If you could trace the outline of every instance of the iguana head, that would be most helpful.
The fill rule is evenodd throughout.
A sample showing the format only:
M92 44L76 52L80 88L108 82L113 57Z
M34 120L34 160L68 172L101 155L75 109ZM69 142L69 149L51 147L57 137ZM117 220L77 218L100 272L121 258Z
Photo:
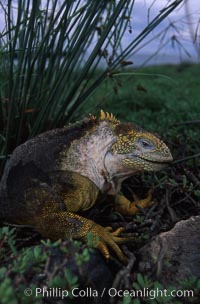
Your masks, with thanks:
M98 118L90 114L89 118L86 118L77 125L70 127L67 132L70 136L69 144L64 147L60 153L59 158L59 170L69 170L80 174L87 177L95 183L102 192L106 192L110 188L109 193L113 194L119 191L122 181L137 172L160 170L173 160L167 145L157 137L132 123L122 123L111 114L101 111L100 117Z
M100 121L106 120L109 121L113 129L114 139L110 146L110 147L105 156L105 165L106 171L114 178L116 175L116 178L121 175L123 177L128 176L136 172L147 171L154 171L163 169L167 165L173 160L172 156L169 149L165 143L157 137L151 133L147 132L133 123L121 123L111 114L105 113L101 111Z

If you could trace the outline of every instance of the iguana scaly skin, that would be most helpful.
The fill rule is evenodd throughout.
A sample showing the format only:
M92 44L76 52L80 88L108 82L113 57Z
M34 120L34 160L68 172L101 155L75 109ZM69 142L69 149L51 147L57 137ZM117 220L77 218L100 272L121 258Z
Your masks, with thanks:
M120 193L121 182L137 172L160 170L173 160L169 149L161 140L132 123L121 123L111 114L101 112L99 119L91 115L80 122L66 128L48 131L28 141L16 148L4 171L0 188L0 198L1 204L0 215L4 221L13 223L33 226L44 236L53 239L64 237L79 239L86 241L90 231L95 246L100 249L105 257L109 259L109 246L113 249L119 258L125 262L126 258L118 245L128 240L120 235L122 227L113 232L111 227L103 227L78 214L92 207L102 195L109 194L115 196L116 208L120 213L132 215L138 211L136 204L145 207L151 204L151 197L141 201L131 202Z

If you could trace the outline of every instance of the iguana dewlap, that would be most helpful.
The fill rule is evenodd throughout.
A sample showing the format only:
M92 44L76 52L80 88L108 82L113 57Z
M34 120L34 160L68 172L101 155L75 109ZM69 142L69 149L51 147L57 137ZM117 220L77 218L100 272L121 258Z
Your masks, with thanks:
M115 196L117 210L124 214L135 214L138 210L136 206L119 193L122 181L137 172L159 170L163 168L173 160L171 154L165 143L152 134L145 131L132 123L121 123L111 114L101 112L100 119L91 115L80 122L65 128L48 131L28 141L16 148L4 171L0 188L0 199L1 205L0 216L4 221L19 224L34 226L43 236L55 239L63 237L69 237L86 241L89 231L94 238L94 241L105 257L109 258L109 246L113 249L122 261L127 260L118 245L128 239L120 236L121 228L113 232L110 227L105 228L86 218L79 216L79 212L90 209L102 195L109 194ZM141 206L145 207L150 204L150 199L139 202Z

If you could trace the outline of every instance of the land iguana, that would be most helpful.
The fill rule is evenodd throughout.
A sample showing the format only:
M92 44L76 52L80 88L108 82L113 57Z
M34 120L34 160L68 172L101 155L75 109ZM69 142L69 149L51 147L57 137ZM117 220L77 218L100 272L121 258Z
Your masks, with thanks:
M138 210L137 205L144 207L151 205L151 194L146 199L134 202L130 202L120 191L122 181L138 172L160 170L173 160L169 149L165 143L152 134L145 131L133 123L122 123L112 115L101 110L100 117L97 118L91 114L80 122L68 127L48 131L22 144L15 149L3 173L0 188L0 218L5 222L32 226L45 237L56 239L67 237L87 241L87 234L91 233L94 246L100 249L107 260L110 256L109 247L113 250L121 261L126 262L127 258L118 245L127 241L127 237L120 236L123 228L112 231L112 227L103 227L79 214L83 211L90 209L103 195L109 195L115 196L115 209L119 212L126 215L134 215Z

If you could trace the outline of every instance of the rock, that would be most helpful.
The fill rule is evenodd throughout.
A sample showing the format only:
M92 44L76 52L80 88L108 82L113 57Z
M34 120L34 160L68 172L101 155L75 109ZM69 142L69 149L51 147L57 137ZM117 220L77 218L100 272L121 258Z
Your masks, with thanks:
M172 285L179 286L180 280L183 280L193 276L200 278L200 216L194 216L186 220L183 220L177 223L174 228L169 231L162 233L154 238L147 244L139 250L141 257L139 265L139 270L144 273L151 274L155 271L157 279L166 286Z

